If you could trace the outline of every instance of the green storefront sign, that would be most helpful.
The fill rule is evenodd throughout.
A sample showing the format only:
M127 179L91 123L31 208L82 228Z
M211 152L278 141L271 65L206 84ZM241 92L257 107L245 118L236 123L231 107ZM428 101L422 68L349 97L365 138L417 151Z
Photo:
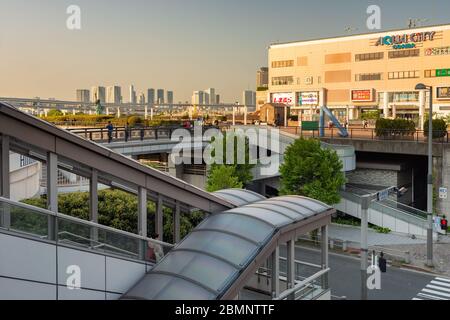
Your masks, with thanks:
M450 76L450 69L437 69L436 72L436 77L446 77Z

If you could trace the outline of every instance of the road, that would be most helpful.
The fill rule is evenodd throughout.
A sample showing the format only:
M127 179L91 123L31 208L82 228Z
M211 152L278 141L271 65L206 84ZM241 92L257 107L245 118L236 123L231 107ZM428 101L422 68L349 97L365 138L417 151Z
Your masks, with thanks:
M445 298L450 299L450 292L445 289L438 290L432 281L436 281L437 276L388 266L387 272L382 274L381 285L381 290L370 290L368 296L370 300L408 300L417 299L418 295L425 287L430 286L432 291L425 289L425 296L419 296L419 298L424 298L427 294L436 298L434 299ZM340 297L346 296L348 300L360 300L360 260L353 257L329 253L329 260L330 272L329 283L332 290L332 295ZM296 247L296 260L320 264L320 252L314 249ZM280 247L280 255L285 257L285 247ZM437 290L440 292L444 291L440 295L432 292ZM445 286L445 279L440 282ZM449 293L447 298L445 292Z

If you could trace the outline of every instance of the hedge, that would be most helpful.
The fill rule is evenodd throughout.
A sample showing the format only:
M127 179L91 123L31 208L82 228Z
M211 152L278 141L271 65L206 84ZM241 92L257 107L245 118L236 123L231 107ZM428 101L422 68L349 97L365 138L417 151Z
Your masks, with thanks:
M387 119L381 118L376 121L375 132L377 137L396 136L402 136L413 135L416 131L416 126L414 121L403 119Z
M433 119L432 124L433 122L433 139L445 137L447 133L447 126L446 122L442 119ZM429 135L429 121L424 122L424 135L428 137Z

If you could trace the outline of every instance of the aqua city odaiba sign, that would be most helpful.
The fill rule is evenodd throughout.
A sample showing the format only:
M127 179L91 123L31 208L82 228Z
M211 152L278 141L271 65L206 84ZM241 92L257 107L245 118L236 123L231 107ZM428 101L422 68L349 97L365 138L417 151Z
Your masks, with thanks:
M417 43L429 41L433 41L436 34L436 32L424 32L414 33L410 34L396 35L381 37L378 39L375 45L378 46L391 46L395 49L404 49L415 48Z

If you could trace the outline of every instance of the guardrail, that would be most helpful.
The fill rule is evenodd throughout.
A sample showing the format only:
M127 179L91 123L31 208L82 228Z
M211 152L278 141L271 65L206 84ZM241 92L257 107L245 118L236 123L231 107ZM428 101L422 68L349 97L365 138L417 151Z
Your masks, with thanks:
M303 280L296 284L293 288L289 289L282 293L277 297L272 300L303 300L307 298L311 300L321 295L324 291L328 290L328 286L324 284L323 279L329 275L330 268L326 268L307 278Z
M42 240L52 241L58 244L69 244L72 246L98 251L108 254L117 255L144 261L157 262L161 257L169 252L174 246L174 245L146 237L70 216L21 203L16 202L0 197L0 230L3 230Z
M381 141L398 141L421 142L428 142L428 132L421 130L411 131L407 130L387 129L363 128L349 128L347 130L349 135L346 139L376 140ZM280 127L280 130L302 137L307 137L320 138L320 128L315 130L303 130L302 127ZM433 135L441 136L438 138L433 138L433 142L436 143L446 144L450 143L449 132L447 131L441 131L435 130ZM339 134L339 130L336 128L324 128L324 134L323 138L342 138Z

